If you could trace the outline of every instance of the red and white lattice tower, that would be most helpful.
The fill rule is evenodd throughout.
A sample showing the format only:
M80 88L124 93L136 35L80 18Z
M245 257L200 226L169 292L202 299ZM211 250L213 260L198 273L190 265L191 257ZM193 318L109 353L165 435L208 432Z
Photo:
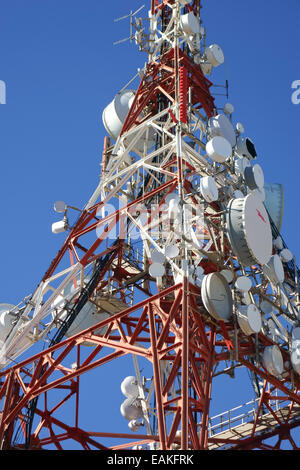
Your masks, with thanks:
M237 449L278 448L288 441L294 450L298 448L290 432L299 425L299 289L298 269L291 253L280 236L282 190L280 185L266 185L260 164L255 163L257 150L239 123L234 129L232 122L233 107L227 102L221 113L212 94L211 71L224 62L223 52L217 44L207 47L205 30L200 17L200 0L152 0L148 20L131 16L131 28L136 42L148 55L148 61L138 76L140 83L137 89L124 88L104 111L103 120L109 136L105 138L100 183L75 223L68 228L69 207L58 201L56 210L65 214L63 220L53 225L53 232L69 229L67 237L33 295L18 306L1 305L0 436L1 448L56 449L72 448L72 441L84 449L112 449L195 450L226 448ZM101 396L110 367L127 358L132 365L132 374L125 379L120 367L120 381L124 395L121 412L129 427L127 432L111 431L103 419L94 430L81 427L79 399L82 381L92 372L97 375L97 409L108 406ZM257 393L250 410L238 409L239 418L226 411L219 420L211 416L210 407L215 377L233 372L237 366L249 369ZM42 344L48 337L48 348L27 359L32 344ZM89 405L92 414L96 406L92 401Z

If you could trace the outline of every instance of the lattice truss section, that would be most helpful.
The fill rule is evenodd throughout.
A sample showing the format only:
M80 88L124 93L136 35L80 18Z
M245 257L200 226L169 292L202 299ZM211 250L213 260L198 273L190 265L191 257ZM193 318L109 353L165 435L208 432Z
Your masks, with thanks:
M179 20L184 12L200 16L200 2L184 2L152 1L149 36L142 35L140 22L136 22L140 47L148 52L149 60L140 75L140 83L114 144L111 137L105 137L100 183L70 230L64 243L34 293L10 311L11 324L1 350L0 394L1 404L0 440L3 448L23 445L21 436L29 438L31 448L43 448L51 444L61 450L64 441L74 440L85 449L128 448L143 446L152 449L205 449L229 446L236 448L268 448L264 440L278 434L277 449L286 439L297 449L289 430L298 425L299 376L291 361L295 338L295 329L299 324L299 295L298 272L295 261L287 258L282 264L283 278L278 281L268 262L288 248L278 239L279 233L254 189L249 189L249 182L241 168L241 156L237 155L241 139L240 131L231 130L232 117L225 117L228 134L233 140L225 158L223 152L210 147L215 136L214 120L219 114L211 92L212 82L206 77L205 35L188 36ZM105 366L126 356L132 357L137 391L128 406L132 424L129 433L83 430L80 418L79 394L81 377L98 368L100 380L105 377ZM224 430L212 425L210 412L213 378L239 366L247 367L256 379L258 401L245 430L233 433L231 425ZM272 252L265 264L260 262L261 254L252 249L251 239L236 239L237 229L243 226L246 210L243 203L254 200L258 218L273 228ZM258 330L252 329L240 310L255 305L261 322ZM220 298L207 300L208 278L211 274L223 286ZM25 360L22 354L38 343L50 347ZM265 351L276 353L282 368L271 367ZM61 417L61 411L72 402L74 412L68 423ZM218 310L218 305L228 295L230 299L230 312ZM228 217L235 211L242 211L238 222ZM248 288L238 286L241 279L249 283ZM21 356L22 363L12 365Z

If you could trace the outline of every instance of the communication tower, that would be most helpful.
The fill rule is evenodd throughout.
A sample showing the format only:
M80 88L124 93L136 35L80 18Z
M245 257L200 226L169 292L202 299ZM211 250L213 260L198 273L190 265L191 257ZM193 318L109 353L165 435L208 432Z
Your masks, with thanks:
M130 13L130 37L148 57L144 67L115 97L103 112L103 123L107 132L104 143L100 182L75 222L70 224L70 211L77 209L61 201L55 202L55 211L63 217L52 225L53 233L69 232L34 293L16 306L0 304L1 369L0 374L0 441L2 449L23 449L72 448L71 441L86 449L210 450L215 449L279 449L287 440L294 450L298 448L291 431L300 425L299 407L300 363L299 272L294 257L280 234L283 206L282 185L266 183L254 143L241 123L234 124L234 106L226 101L229 84L225 82L222 110L213 94L213 70L224 63L224 53L218 44L207 44L205 28L202 21L200 0L152 0L147 18L136 17L141 10ZM95 385L99 393L97 404L89 403L90 412L108 405L102 394L109 395L108 368L120 362L119 379L124 400L115 404L128 424L128 432L111 431L109 423L99 420L97 430L81 427L79 399L82 381L90 373L96 373ZM241 366L249 371L256 395L250 403L215 417L211 414L212 389L217 376L234 373ZM45 344L46 348L28 358L32 344ZM122 366L124 360L132 365L131 374L124 377ZM137 78L140 85L132 86Z

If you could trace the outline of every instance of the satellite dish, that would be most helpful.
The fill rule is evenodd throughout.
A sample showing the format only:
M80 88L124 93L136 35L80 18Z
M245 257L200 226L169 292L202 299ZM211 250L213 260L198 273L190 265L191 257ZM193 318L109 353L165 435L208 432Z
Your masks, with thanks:
M266 198L264 202L265 206L278 230L279 232L282 224L284 205L284 190L282 184L272 184L266 183L264 187L266 196Z
M283 243L282 239L279 235L274 241L273 244L274 248L278 250L282 250L284 246Z
M269 346L265 348L263 356L263 364L264 366L270 374L276 377L280 376L283 372L284 368L283 363L283 358L280 350L278 346L274 345L275 346Z
M258 188L253 191L262 202L264 202L266 198L266 196L264 188Z
M202 177L200 181L200 191L204 199L208 202L213 202L218 200L218 196L219 196L218 192L218 188L214 179L212 176L205 176L207 177Z
M121 386L121 392L128 398L137 398L139 394L138 384L137 381L136 377L132 376L128 376L122 381Z
M140 423L136 420L131 420L128 424L129 429L134 432L137 432L138 431L140 427Z
M206 145L206 151L208 156L215 162L220 163L224 163L228 157L230 157L232 153L232 147L230 143L223 137L219 136L215 136L211 140L210 139Z
M162 264L158 263L153 263L149 268L149 273L151 277L155 277L155 278L163 276L165 272L165 268Z
M248 336L259 333L262 327L262 322L261 315L258 309L255 304L251 304L246 306L239 306L237 311L237 315L238 323L240 327L244 334Z
M260 305L260 309L267 315L270 314L273 310L273 305L269 302L265 300L263 300Z
M266 276L270 281L272 283L276 285L283 282L285 277L285 275L283 265L280 256L276 255L273 255L267 265L263 266L263 271Z
M151 259L152 263L156 263L163 264L165 262L165 258L164 254L156 250L154 250L151 254Z
M129 421L134 420L136 420L142 417L142 410L141 406L140 401L134 398L127 398L121 405L120 409L121 415Z
M237 175L241 175L244 176L245 171L247 167L251 167L250 161L245 157L240 158L240 157L235 160L235 172Z
M200 22L193 12L189 12L189 13L182 15L181 16L180 24L182 29L187 35L192 36L196 34L200 34Z
M236 148L235 150L238 156L247 158L250 160L256 159L257 157L257 153L254 144L251 140L250 138L246 137L247 138L239 137L238 136Z
M67 206L64 201L56 201L54 204L54 211L58 213L64 213L67 208Z
M247 185L251 190L259 189L263 189L264 187L264 174L262 169L260 165L256 163L256 165L245 168L244 174L244 178Z
M220 273L210 273L204 277L201 290L203 303L206 309L210 314L212 316L219 321L229 321L232 315L233 303L232 294L227 282L224 278Z
M230 103L226 103L223 109L224 113L228 115L229 115L233 114L234 110L234 106Z
M254 264L264 265L268 263L271 257L273 248L272 230L267 212L261 200L254 194L250 194L244 198L231 200L228 205L227 222L227 233L232 249L240 261L245 266L250 266Z
M216 116L211 118L210 118L208 122L209 132L211 137L220 136L226 139L231 145L233 148L236 144L236 136L235 131L231 122L225 114L220 114Z
M293 260L293 256L294 257L291 251L286 248L281 251L280 252L280 256L281 260L285 263L287 263Z
M251 279L245 276L242 276L238 277L235 283L235 285L236 289L242 292L249 292L250 288L251 290L252 284Z
M165 254L167 257L172 259L177 257L179 254L179 249L177 245L167 245L165 249Z
M239 134L243 134L245 131L245 129L242 123L237 123L236 126L236 130L238 133Z
M292 342L290 354L291 362L293 368L298 375L300 375L300 340L298 339Z
M220 273L226 280L229 285L233 280L234 278L234 275L232 271L227 269L223 269L225 270L220 271Z
M220 46L216 44L213 44L206 48L205 52L207 59L211 65L212 64L214 67L218 67L218 66L223 64L225 59L224 54Z

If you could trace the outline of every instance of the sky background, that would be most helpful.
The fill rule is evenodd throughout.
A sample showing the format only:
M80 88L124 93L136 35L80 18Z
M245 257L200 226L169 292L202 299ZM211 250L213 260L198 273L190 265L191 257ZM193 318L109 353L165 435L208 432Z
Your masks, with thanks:
M64 240L65 235L52 235L51 224L60 218L53 210L54 201L61 199L72 205L82 208L98 184L103 141L105 133L101 117L103 109L144 64L147 57L129 42L115 47L112 43L129 35L129 21L114 23L114 19L122 16L144 4L150 6L150 0L84 0L0 0L0 79L6 83L6 105L0 105L0 154L2 167L0 176L1 244L0 301L15 304L34 291ZM267 182L283 184L285 191L285 206L282 233L289 247L300 261L299 236L299 173L300 105L291 104L292 82L300 79L300 54L299 33L300 1L262 0L203 0L202 17L208 32L208 42L220 44L225 54L226 63L216 74L216 83L223 84L228 77L230 94L229 101L235 105L234 121L243 123L247 134L255 143ZM226 389L217 390L213 408L216 413L245 402L253 396L249 383L242 389L243 376L237 394L236 381L231 381ZM123 378L122 371L109 379L111 400L117 403L117 412L110 416L112 430L117 426L126 431L127 425L119 413L118 407L123 399L118 387ZM96 387L92 392L87 385L86 394L98 392ZM86 407L86 419L89 420L89 413Z

